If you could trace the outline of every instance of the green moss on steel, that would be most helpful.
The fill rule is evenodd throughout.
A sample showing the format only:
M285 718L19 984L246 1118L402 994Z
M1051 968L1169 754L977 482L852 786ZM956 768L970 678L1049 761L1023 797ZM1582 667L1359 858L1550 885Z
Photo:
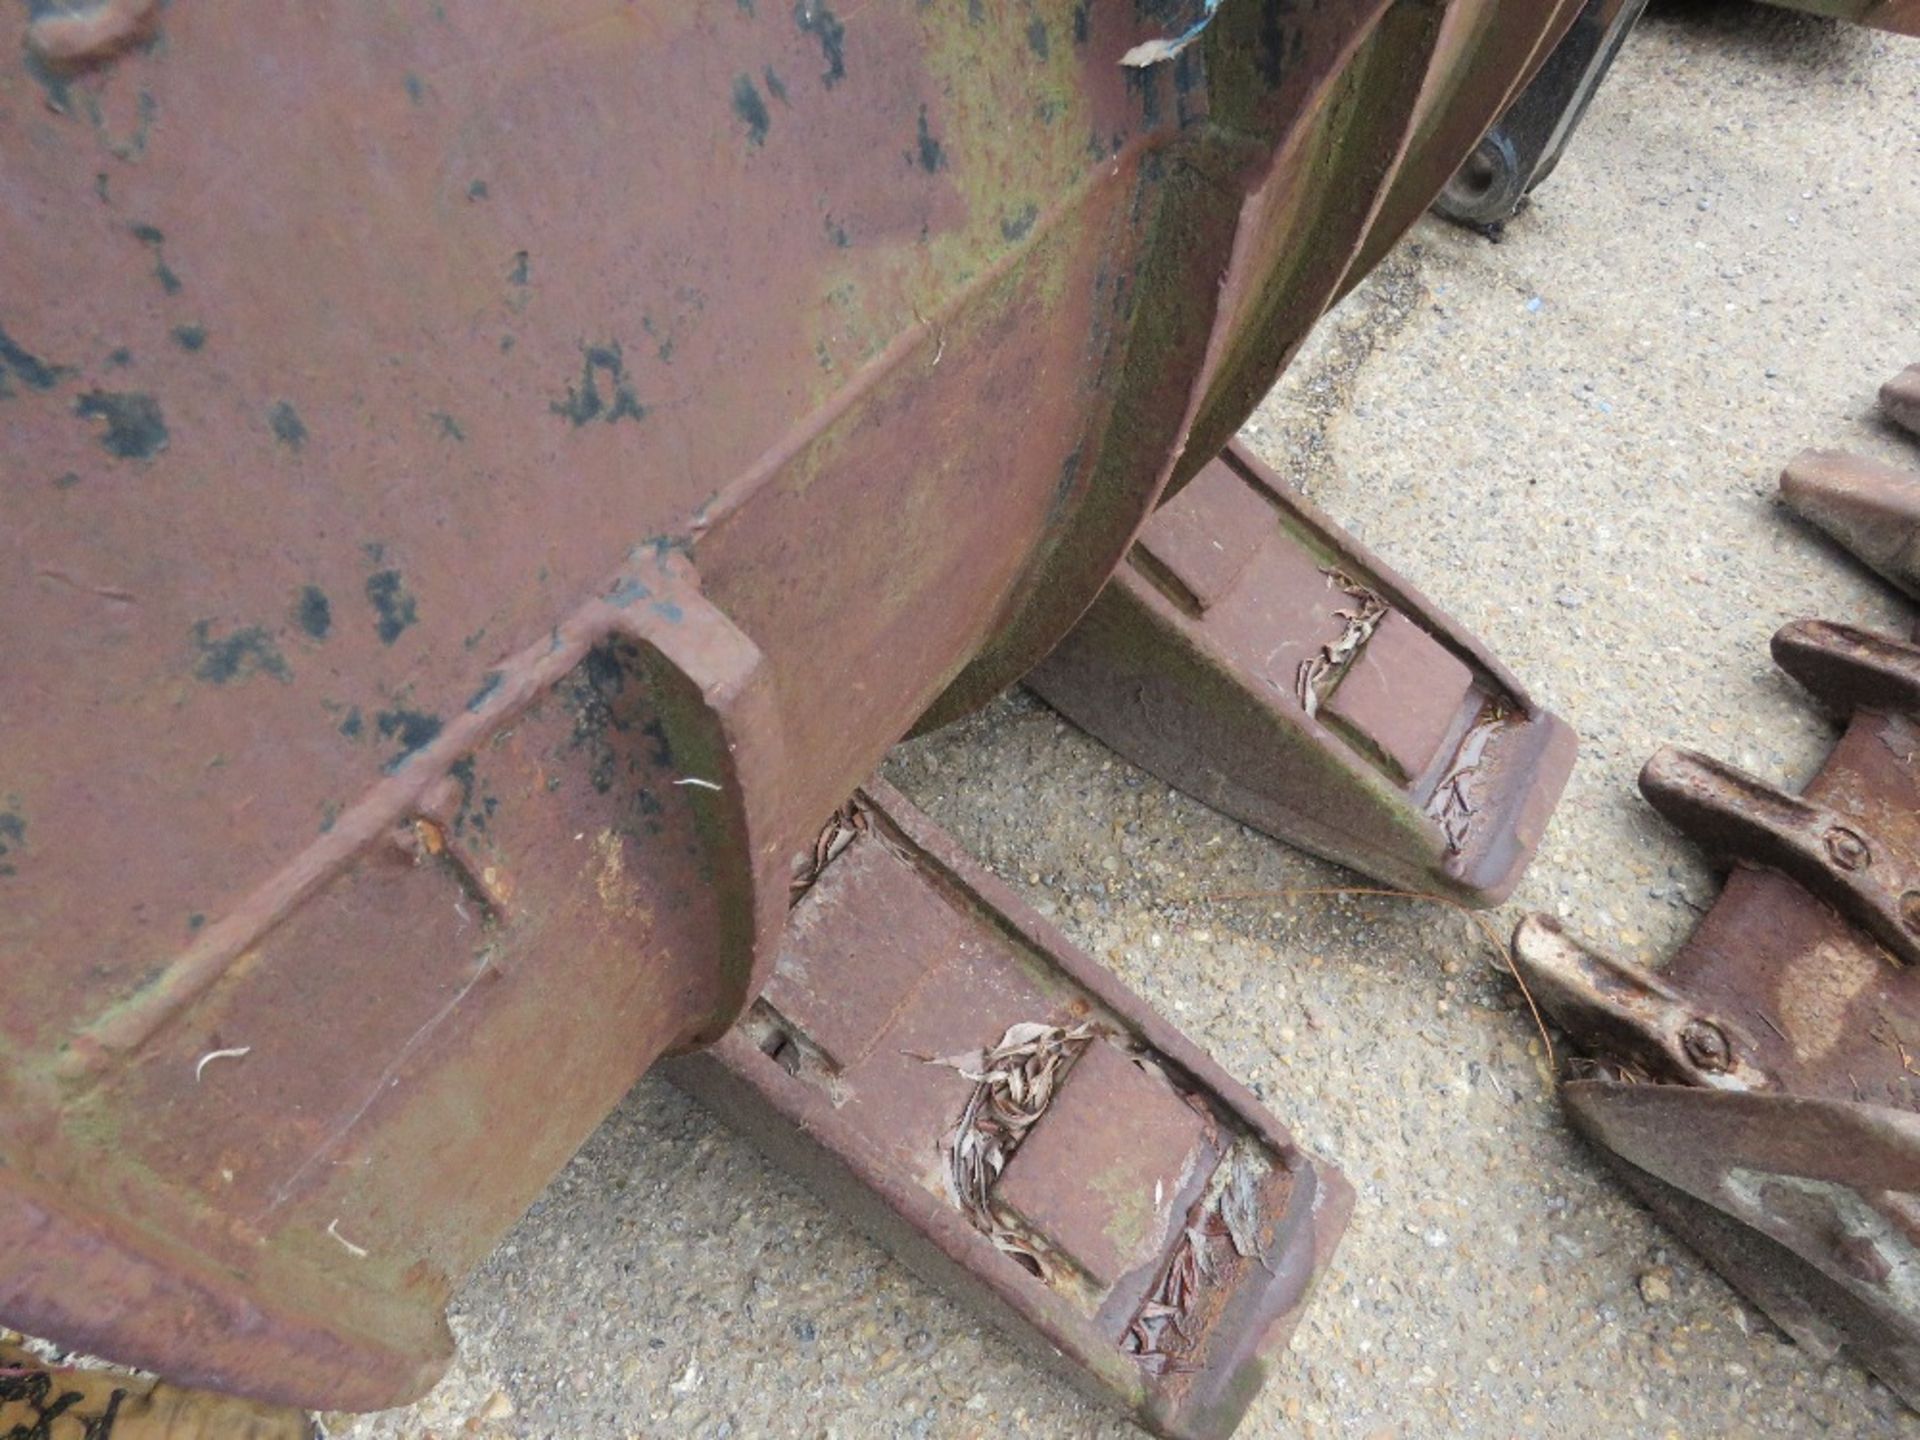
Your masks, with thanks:
M1029 246L1026 303L1041 324L1065 299L1070 247L1041 247L1037 230L1072 230L1098 168L1083 145L1087 108L1080 84L1080 58L1074 46L1050 45L1042 58L1019 28L972 25L962 6L931 6L918 12L926 33L920 104L900 109L899 157L880 157L880 166L897 165L900 175L885 184L939 186L959 199L959 222L907 237L874 242L850 230L848 243L817 271L823 326L812 342L835 362L813 378L814 400L823 401L846 384L846 373L879 356L901 333L953 309L1012 253ZM1036 16L1055 35L1071 34L1073 5L1059 0Z
M1149 153L1135 178L1132 202L1136 240L1127 250L1138 258L1119 293L1125 294L1112 316L1114 340L1098 374L1099 406L1087 419L1087 458L1069 492L1057 497L1055 519L1007 608L1017 619L995 636L922 719L919 730L935 728L977 707L1038 661L1089 602L1150 503L1171 442L1178 436L1217 313L1219 258L1231 250L1244 190L1235 182L1255 154L1254 141L1209 127L1185 140L1177 164Z
M1142 1203L1139 1172L1132 1155L1115 1155L1110 1164L1088 1178L1087 1188L1106 1208L1108 1219L1102 1230L1116 1255L1125 1261L1149 1251L1158 1238L1159 1214L1156 1208Z
M1377 167L1398 147L1402 109L1393 97L1407 85L1407 78L1377 37L1357 59L1314 124L1300 169L1306 180L1292 203L1285 238L1272 247L1268 273L1251 280L1251 292L1243 303L1181 468L1182 481L1229 440L1244 416L1252 410L1315 320L1362 238L1365 215L1352 215L1352 227L1327 223L1325 217L1338 216L1356 184L1368 184Z

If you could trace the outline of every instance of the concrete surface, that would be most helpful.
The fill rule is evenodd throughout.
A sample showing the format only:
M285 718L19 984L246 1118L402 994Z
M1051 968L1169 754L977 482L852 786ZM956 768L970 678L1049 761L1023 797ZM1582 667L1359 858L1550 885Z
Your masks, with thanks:
M1771 496L1781 462L1809 442L1899 458L1903 446L1870 417L1874 388L1920 350L1920 44L1733 4L1657 14L1633 39L1558 173L1499 245L1427 221L1328 323L1247 429L1259 450L1472 627L1583 734L1582 759L1537 864L1497 924L1542 907L1625 955L1656 962L1680 940L1715 881L1636 796L1637 767L1662 740L1690 743L1797 787L1825 752L1830 731L1767 659L1766 639L1782 620L1807 613L1890 627L1902 613L1879 583L1780 513ZM1208 904L1206 894L1354 882L1167 791L1016 692L971 721L899 751L887 773L903 790L1261 1093L1307 1144L1342 1164L1360 1194L1351 1230L1293 1347L1241 1433L1246 1436L1920 1436L1920 1422L1848 1363L1822 1367L1798 1352L1628 1201L1561 1124L1532 1027L1462 917L1394 901L1320 897ZM459 1366L414 1409L333 1425L340 1436L1129 1436L976 1327L690 1103L649 1080L618 1110L475 1279L455 1309Z

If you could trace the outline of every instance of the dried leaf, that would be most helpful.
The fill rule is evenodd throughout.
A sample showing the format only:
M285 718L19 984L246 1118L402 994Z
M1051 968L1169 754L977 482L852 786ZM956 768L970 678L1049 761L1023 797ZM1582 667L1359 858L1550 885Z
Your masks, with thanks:
M1064 1034L1058 1027L1039 1022L1021 1022L1008 1027L994 1053L1011 1057L1015 1052L1025 1052L1033 1045Z
M1449 854L1456 854L1464 847L1475 810L1470 784L1482 761L1487 743L1508 718L1504 707L1492 704L1463 739L1427 806L1427 814L1439 822Z
M1037 1248L1004 1223L991 1209L990 1187L1027 1131L1039 1120L1050 1104L1061 1070L1098 1032L1087 1022L1069 1029L1037 1022L1022 1022L1009 1026L994 1049L923 1060L956 1069L975 1085L960 1119L941 1147L947 1163L943 1178L949 1197L994 1244L1043 1279L1047 1278L1046 1261Z
M1216 1273L1211 1254L1211 1248L1208 1235L1198 1227L1189 1226L1185 1231L1186 1241L1196 1259L1196 1267L1200 1277L1210 1280L1216 1277Z
M1229 1182L1220 1195L1220 1213L1236 1253L1243 1258L1254 1258L1265 1264L1264 1248L1259 1239L1258 1178L1251 1167L1236 1153Z
M986 1081L986 1052L976 1049L947 1056L930 1057L926 1056L915 1056L921 1063L955 1069L975 1084Z
M1137 1311L1124 1348L1149 1374L1160 1375L1192 1368L1175 1364L1164 1348L1167 1331L1189 1341L1186 1326L1204 1289L1224 1278L1213 1249L1216 1240L1230 1240L1236 1255L1266 1263L1260 1240L1259 1193L1264 1167L1255 1159L1248 1140L1236 1141L1217 1168L1203 1200L1195 1204L1160 1280Z
M1335 610L1335 617L1346 621L1342 634L1299 665L1296 672L1295 694L1306 715L1317 714L1323 693L1332 686L1342 671L1360 652L1390 610L1386 601L1374 591L1334 567L1322 571L1333 584L1359 603L1356 610Z
M867 833L869 827L866 813L856 800L850 800L830 817L817 836L811 851L803 863L796 861L795 872L790 882L789 904L796 903L817 882L825 868L847 848L857 836Z

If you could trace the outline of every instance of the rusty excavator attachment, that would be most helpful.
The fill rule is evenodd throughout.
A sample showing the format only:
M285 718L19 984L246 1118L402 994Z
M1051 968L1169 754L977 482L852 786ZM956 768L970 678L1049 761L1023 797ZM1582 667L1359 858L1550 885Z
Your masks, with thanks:
M1048 703L1119 753L1208 805L1252 827L1392 885L1486 907L1506 898L1531 859L1571 770L1577 740L1565 722L1539 706L1480 642L1235 441L1155 513L1089 613L1026 680Z
M1695 752L1664 748L1644 767L1639 785L1654 809L1730 868L1723 892L1670 963L1658 975L1577 940L1549 916L1528 916L1514 933L1513 960L1531 995L1580 1050L1561 1091L1572 1123L1607 1154L1635 1194L1796 1341L1822 1359L1846 1350L1920 1410L1920 644L1835 623L1801 619L1773 636L1773 659L1845 726L1827 761L1798 796ZM1856 464L1800 457L1781 481L1787 503L1858 549L1867 562L1897 578L1903 565L1879 523L1891 511L1863 499ZM1893 411L1915 371L1882 392Z
M898 739L978 709L1070 638L1035 683L1090 730L1226 811L1392 881L1485 903L1513 884L1565 776L1573 739L1472 638L1229 442L1322 314L1386 253L1570 26L1577 0L991 0L939 5L576 0L318 8L295 0L81 0L9 7L0 114L0 984L21 1002L0 1017L0 1319L30 1335L186 1384L312 1409L384 1409L423 1395L449 1363L448 1300L614 1105L657 1060L807 1172L903 1253L1161 1435L1224 1437L1258 1390L1341 1230L1348 1191L1247 1093L870 776Z
M1306 1155L1253 1095L1019 899L885 783L870 779L796 865L794 912L769 982L749 1014L714 1047L666 1063L667 1077L720 1113L930 1281L1011 1334L1094 1397L1125 1411L1158 1436L1221 1440L1233 1431L1288 1337L1346 1222L1353 1195L1337 1170Z

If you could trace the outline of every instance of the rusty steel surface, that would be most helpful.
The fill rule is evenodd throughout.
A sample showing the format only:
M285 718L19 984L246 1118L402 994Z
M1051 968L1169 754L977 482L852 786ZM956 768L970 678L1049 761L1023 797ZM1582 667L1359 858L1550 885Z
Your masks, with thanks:
M1855 554L1871 568L1912 597L1920 600L1920 471L1837 451L1807 450L1790 460L1779 480L1779 496L1788 507ZM1913 365L1884 383L1879 390L1879 406L1885 417L1920 439L1920 365Z
M1886 579L1920 599L1920 472L1841 452L1811 450L1793 458L1778 481L1781 498L1794 511L1839 542Z
M755 1009L715 1047L668 1062L668 1077L722 1114L925 1277L1009 1332L1098 1399L1127 1411L1156 1435L1200 1439L1229 1435L1256 1394L1343 1229L1352 1194L1337 1171L1303 1153L1255 1097L997 881L885 783L870 780L808 859L785 945ZM992 1177L987 1209L1014 1237L1000 1246L960 1202L946 1172L983 1052L1024 1024L1083 1036L1050 1101Z
M1807 13L1851 22L1900 34L1920 36L1920 0L1766 0L1770 4Z
M1667 749L1648 762L1640 784L1655 808L1731 867L1722 895L1658 976L1578 942L1547 916L1524 919L1514 937L1514 959L1532 995L1582 1052L1561 1092L1574 1123L1617 1162L1627 1183L1713 1265L1818 1358L1847 1350L1920 1409L1920 918L1920 645L1839 625L1801 620L1774 637L1774 658L1846 724L1832 754L1799 797L1705 757Z
M1177 457L1158 495L1174 495L1224 446L1302 344L1318 316L1371 270L1427 208L1463 157L1552 50L1579 13L1579 1L1451 0L1439 7L1421 0L1354 6L1350 38L1333 59L1338 68L1314 95L1315 113L1290 129L1246 194L1224 271L1210 279L1209 301L1218 305ZM1130 515L1125 530L1088 530L1111 542L1095 570L1077 571L1069 584L1056 565L1029 589L1030 608L994 637L918 721L922 732L974 710L1037 664L1089 605L1098 589L1084 580L1112 573L1146 510ZM1239 61L1264 72L1274 64L1297 80L1303 47L1282 34L1302 22L1284 20L1272 0L1262 0L1262 19ZM1210 41L1228 42L1220 21L1236 10L1229 0L1209 30ZM1338 25L1328 14L1313 29Z
M1486 648L1236 442L1153 516L1122 567L1080 624L1028 678L1028 685L1071 720L1141 766L1237 820L1391 884L1486 906L1506 897L1531 857L1572 767L1576 738L1563 721L1536 705Z
M20 43L0 78L0 900L0 1072L0 1318L173 1378L321 1408L379 1408L421 1394L447 1360L446 1298L655 1056L725 1034L765 981L785 915L788 859L903 732L975 706L1041 656L1089 605L1161 495L1225 440L1319 314L1409 224L1572 16L1571 3L1229 0L1176 61L1136 70L1120 57L1187 18L1180 5L648 6L590 0L367 8L113 1L12 11Z

